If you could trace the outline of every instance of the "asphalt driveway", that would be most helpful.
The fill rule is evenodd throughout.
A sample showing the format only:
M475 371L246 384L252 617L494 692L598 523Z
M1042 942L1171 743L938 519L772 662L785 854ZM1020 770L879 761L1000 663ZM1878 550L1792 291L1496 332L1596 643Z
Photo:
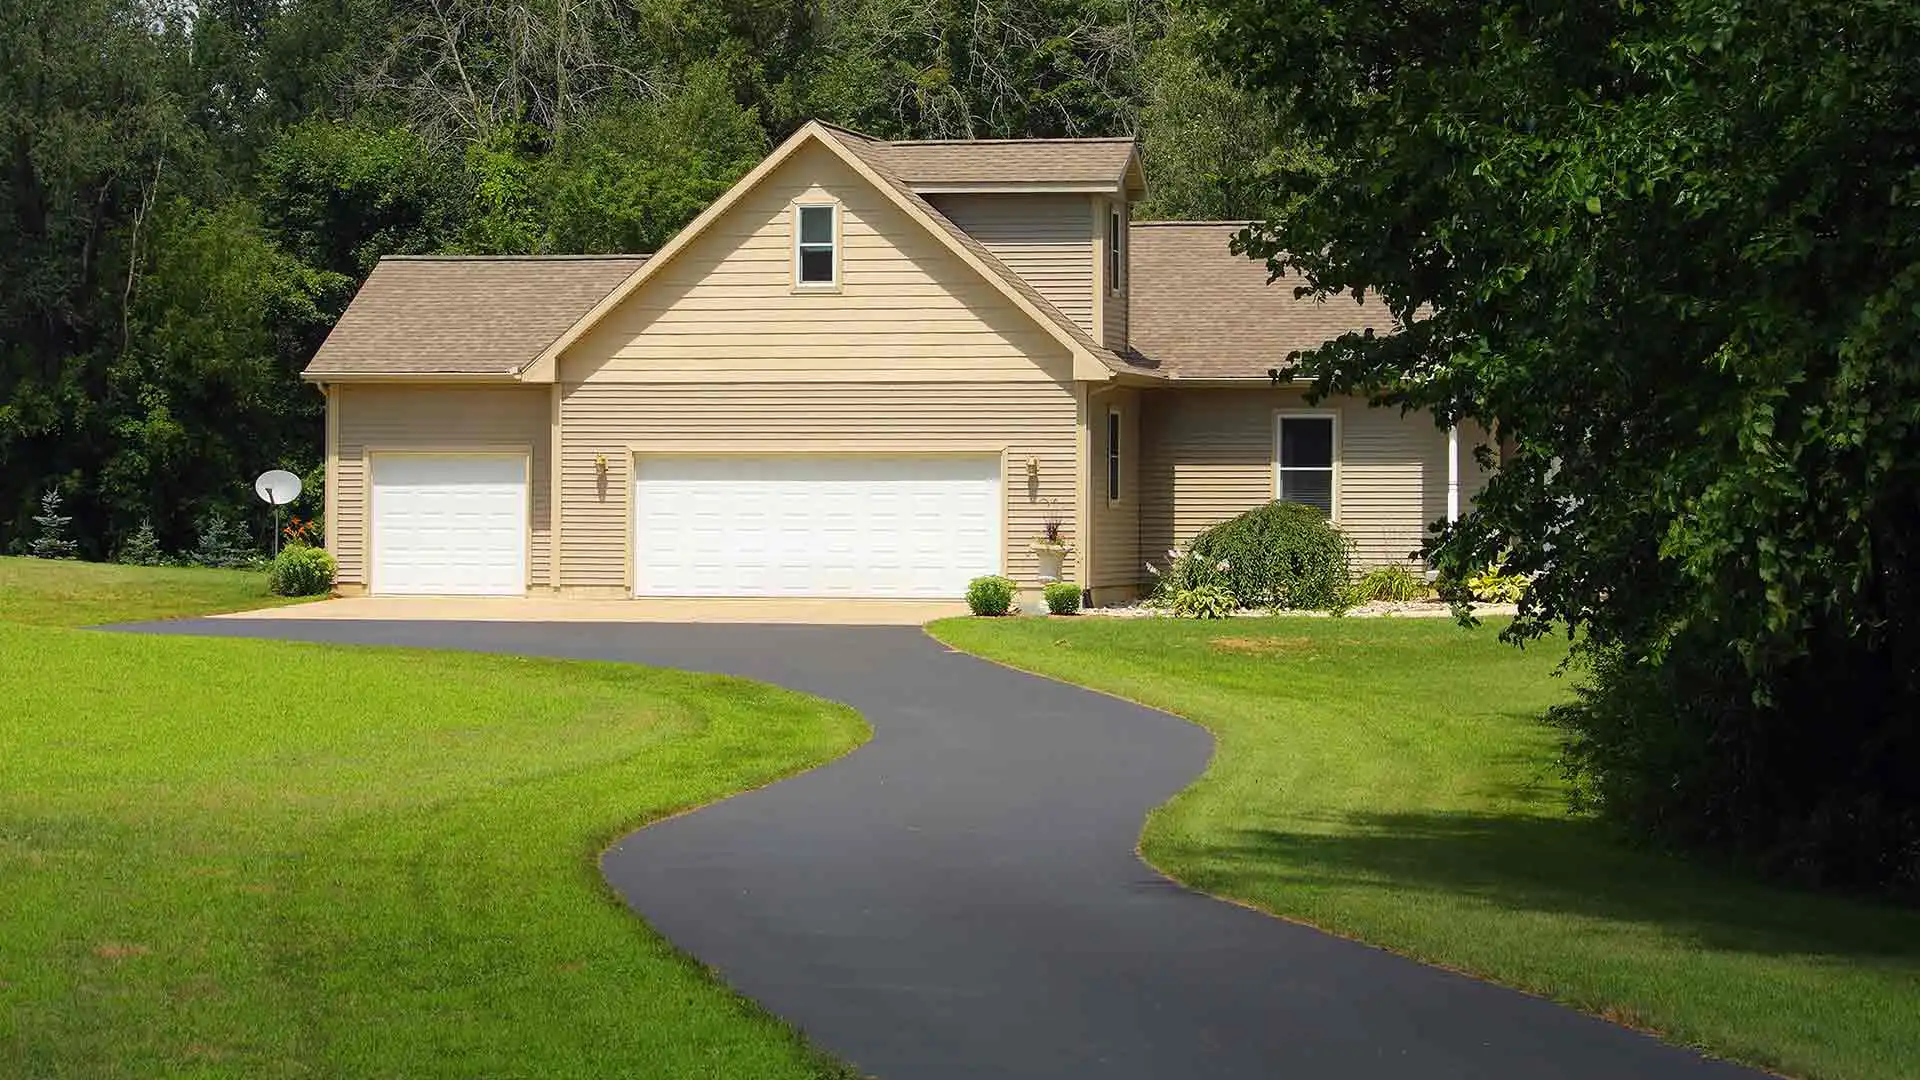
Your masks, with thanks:
M905 627L866 627L217 620L142 625L155 632L418 646L636 662L751 677L852 704L873 724L873 742L827 767L646 828L615 845L602 859L607 880L662 934L862 1073L889 1079L1026 1077L1155 1078L1699 1078L1756 1076L1570 1010L1193 893L1166 881L1138 859L1134 847L1145 815L1201 772L1212 749L1209 735L1176 717L977 661Z

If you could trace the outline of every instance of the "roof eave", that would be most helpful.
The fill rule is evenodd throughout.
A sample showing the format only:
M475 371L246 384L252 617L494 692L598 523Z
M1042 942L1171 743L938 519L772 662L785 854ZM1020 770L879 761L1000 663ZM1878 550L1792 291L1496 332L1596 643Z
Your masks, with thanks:
M1077 180L1060 182L947 182L925 183L908 182L909 188L919 195L978 194L1120 194L1124 185L1115 181Z
M514 371L472 372L314 371L311 367L300 375L301 381L319 384L371 383L479 383L512 384L520 380Z

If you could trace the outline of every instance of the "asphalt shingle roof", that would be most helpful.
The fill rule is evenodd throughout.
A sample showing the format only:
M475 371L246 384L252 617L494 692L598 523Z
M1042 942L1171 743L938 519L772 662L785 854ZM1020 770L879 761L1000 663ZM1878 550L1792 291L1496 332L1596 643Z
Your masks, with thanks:
M387 257L378 263L304 372L311 379L370 374L403 376L510 375L520 370L645 262L645 255L540 257Z
M959 141L893 142L868 141L881 148L879 152L891 173L912 186L984 184L1058 184L1119 187L1123 183L1136 146L1132 138L1100 138L1092 139L972 140Z
M1290 352L1315 347L1343 334L1368 329L1385 334L1393 329L1393 319L1384 305L1373 296L1361 304L1346 296L1323 300L1294 297L1301 280L1292 274L1269 283L1266 265L1229 252L1229 239L1245 225L1227 222L1141 222L1130 228L1129 336L1133 363L1163 377L1209 379L1265 379L1269 369L1284 367Z

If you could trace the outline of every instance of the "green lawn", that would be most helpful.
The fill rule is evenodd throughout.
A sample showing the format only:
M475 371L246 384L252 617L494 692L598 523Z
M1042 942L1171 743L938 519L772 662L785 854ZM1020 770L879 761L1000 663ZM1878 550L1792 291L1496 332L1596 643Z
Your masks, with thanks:
M109 622L160 619L246 610L304 602L269 594L264 573L197 568L157 568L0 556L0 622L44 626L85 626Z
M1569 690L1552 672L1563 651L1558 645L1521 652L1496 642L1494 627L1465 632L1448 621L1280 618L1211 623L1105 619L949 620L932 625L934 636L968 652L1177 712L1211 729L1219 747L1205 778L1149 817L1141 846L1150 862L1198 888L1418 957L1518 986L1754 1064L1827 1080L1907 1080L1920 1075L1920 912L1773 887L1615 843L1601 826L1567 815L1552 732L1535 719Z
M793 1033L679 955L620 904L598 875L596 857L609 841L643 822L824 762L861 743L868 729L851 710L760 684L622 665L251 641L139 636L0 623L0 913L0 1077L651 1077L780 1078L840 1075ZM258 603L259 579L113 571L107 578L128 606L74 593L76 576L105 568L8 564L2 619L85 622Z

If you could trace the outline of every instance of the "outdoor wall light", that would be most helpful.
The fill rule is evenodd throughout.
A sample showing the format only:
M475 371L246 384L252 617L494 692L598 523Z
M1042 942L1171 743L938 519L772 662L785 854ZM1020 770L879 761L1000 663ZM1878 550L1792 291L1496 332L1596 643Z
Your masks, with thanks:
M1036 456L1028 456L1025 462L1026 470L1029 475L1037 475L1039 471L1039 463Z
M609 466L608 459L605 454L597 454L595 460L596 470L603 475L607 473Z

